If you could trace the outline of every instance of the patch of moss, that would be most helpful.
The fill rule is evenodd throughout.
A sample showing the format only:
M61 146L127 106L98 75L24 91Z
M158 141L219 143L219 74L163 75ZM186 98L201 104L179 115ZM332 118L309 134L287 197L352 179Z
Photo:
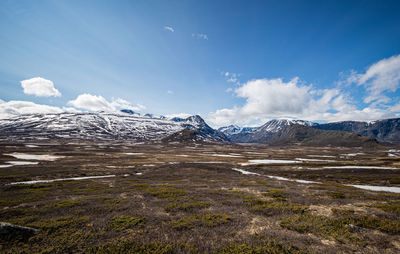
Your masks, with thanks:
M193 216L189 217L185 217L175 220L174 219L171 223L173 228L179 230L190 229L196 226L200 226L213 227L221 225L227 223L232 220L228 215L224 214L215 214L205 213L203 214L197 214Z
M338 199L342 199L346 198L346 196L345 192L341 191L329 191L331 192L327 192L327 195L331 197L331 198Z
M123 216L122 216L114 218L111 222L111 227L116 231L121 231L128 228L143 228L145 224L145 217L139 217Z
M281 243L275 240L268 241L264 241L259 244L254 244L250 245L245 243L241 244L233 243L219 250L217 253L224 254L255 254L272 253L299 254L304 254L309 252L305 249L301 249L291 244L287 244Z
M286 198L288 196L288 192L284 191L286 190L280 189L272 189L267 192L263 193L263 195L268 196L270 196L276 198Z
M83 201L81 200L66 200L62 201L49 205L49 207L60 208L65 208L75 206L81 203Z
M265 215L270 216L279 214L290 213L301 214L305 212L307 208L307 206L302 205L298 204L294 204L285 200L271 200L273 201L268 200L268 201L257 199L251 198L253 199L247 199L243 201L246 206L252 211L255 212L259 212Z
M210 207L211 205L210 203L197 201L194 201L190 202L174 202L165 206L164 205L164 209L168 212L177 211L191 211L196 209L200 209Z
M359 241L358 237L350 232L348 224L342 220L332 219L322 216L316 216L308 214L304 214L293 218L285 218L279 223L282 227L302 233L312 233L327 238L333 238L341 242L347 242L352 240Z
M186 194L185 193L181 188L177 188L169 186L161 186L163 187L158 187L146 188L145 191L150 194L159 198L168 199L175 199L178 197L183 196Z
M86 252L90 254L121 253L132 254L136 253L143 254L161 254L182 253L186 253L190 254L195 253L200 253L197 249L187 244L171 243L165 242L161 242L141 243L136 241L130 240L121 240L105 244L101 246L92 247Z
M396 214L400 214L400 202L396 202L392 203L380 204L375 204L374 207L379 208L387 212L395 213Z

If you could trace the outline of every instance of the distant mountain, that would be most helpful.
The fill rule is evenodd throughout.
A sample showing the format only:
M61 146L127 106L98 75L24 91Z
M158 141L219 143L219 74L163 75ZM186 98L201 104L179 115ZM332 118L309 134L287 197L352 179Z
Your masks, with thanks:
M194 130L202 137L203 141L228 141L227 137L222 133L209 127L200 116L192 116L178 121L170 120L148 114L141 116L127 112L115 114L111 113L97 112L99 113L72 113L50 114L31 114L18 116L13 118L0 120L0 140L37 140L60 139L112 140L158 141L175 133L185 129Z
M400 118L391 119L379 120L371 122L351 121L346 121L338 122L323 124L319 124L313 127L319 129L326 130L330 130L347 131L356 133L362 136L367 136L375 138L379 141L386 142L391 142L400 143Z
M386 142L400 142L400 119L389 119L370 122L361 122L351 121L323 124L300 120L278 119L271 120L259 127L241 127L234 125L222 127L217 130L213 129L198 115L182 118L177 117L171 118L149 114L142 115L130 110L123 110L118 113L108 113L104 112L88 113L35 114L22 115L8 119L0 119L0 140L15 141L60 139L109 140L117 140L179 142L222 142L245 143L260 143L274 145L296 144L305 145L317 145L362 146L375 144L376 140Z
M259 143L264 143L272 145L290 145L294 144L301 145L324 146L330 145L331 146L336 146L359 147L359 146L370 147L376 146L378 143L375 138L369 137L364 137L357 134L351 132L328 130L322 130L314 128L310 126L304 125L295 124L285 126L278 131L273 135L265 136L252 142Z
M240 127L236 125L230 125L228 126L219 128L218 130L226 135L230 135L242 133L246 133L254 131L257 128L255 127Z
M241 128L233 125L219 128L219 130L225 134L230 138L232 142L245 143L256 143L260 140L266 140L274 135L285 127L295 125L313 126L316 124L308 121L299 120L283 119L274 119L267 122L263 125L259 127L247 127Z

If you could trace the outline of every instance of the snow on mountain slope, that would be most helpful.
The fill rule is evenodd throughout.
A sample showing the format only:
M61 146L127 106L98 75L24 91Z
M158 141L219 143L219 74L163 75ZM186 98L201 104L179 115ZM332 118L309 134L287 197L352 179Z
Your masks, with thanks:
M218 130L227 135L230 135L242 133L246 133L254 131L257 128L255 127L240 127L236 125L231 125L224 127L220 127Z
M0 120L0 139L5 140L17 140L65 138L73 139L120 140L127 139L140 141L159 140L176 132L181 131L186 128L199 130L204 133L204 137L212 139L212 135L217 135L212 128L208 126L200 116L194 116L178 121L168 120L161 117L156 118L150 115L142 116L123 113L101 113L71 113L49 114L35 114L23 115L13 118Z
M269 132L277 132L284 128L285 126L289 126L297 124L299 125L310 126L316 125L313 122L301 120L283 119L274 119L269 121L263 125L257 128L256 131Z

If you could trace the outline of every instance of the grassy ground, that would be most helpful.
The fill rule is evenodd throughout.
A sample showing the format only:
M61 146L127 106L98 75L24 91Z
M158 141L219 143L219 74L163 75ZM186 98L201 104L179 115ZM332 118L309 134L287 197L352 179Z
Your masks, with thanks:
M391 186L400 186L400 170L378 169L324 169L325 166L365 166L400 167L400 157L389 156L386 150L363 150L355 148L305 147L225 146L204 145L180 147L157 145L138 145L126 143L76 143L72 144L42 143L35 147L28 147L22 144L0 144L0 166L17 159L3 154L16 152L35 154L50 154L67 156L55 161L42 161L37 165L14 166L0 169L0 221L41 229L29 239L0 237L0 253L254 253L400 253L400 194L361 190L342 184L361 184ZM41 179L50 179L85 176L110 175L117 177L23 185L7 185L13 182ZM325 161L304 161L302 163L240 166L252 159L269 159L292 160L297 158L318 159ZM317 181L321 184L305 184L287 181L280 181L257 175L244 175L231 169L238 168L262 174Z

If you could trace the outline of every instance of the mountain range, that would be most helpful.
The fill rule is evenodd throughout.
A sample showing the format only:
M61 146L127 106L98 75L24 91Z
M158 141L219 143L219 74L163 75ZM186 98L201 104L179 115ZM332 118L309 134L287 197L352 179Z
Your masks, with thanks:
M104 112L88 113L33 114L23 115L7 119L0 119L0 140L7 141L18 141L64 139L69 140L73 139L94 140L128 140L138 142L204 142L259 143L273 145L287 145L291 144L310 145L359 146L369 146L381 142L400 143L400 118L367 122L347 121L321 124L302 120L278 119L271 120L258 127L241 127L234 125L222 127L217 130L210 127L200 116L196 115L185 118L157 116L151 114L141 115L129 110L123 110L118 113L108 113Z

